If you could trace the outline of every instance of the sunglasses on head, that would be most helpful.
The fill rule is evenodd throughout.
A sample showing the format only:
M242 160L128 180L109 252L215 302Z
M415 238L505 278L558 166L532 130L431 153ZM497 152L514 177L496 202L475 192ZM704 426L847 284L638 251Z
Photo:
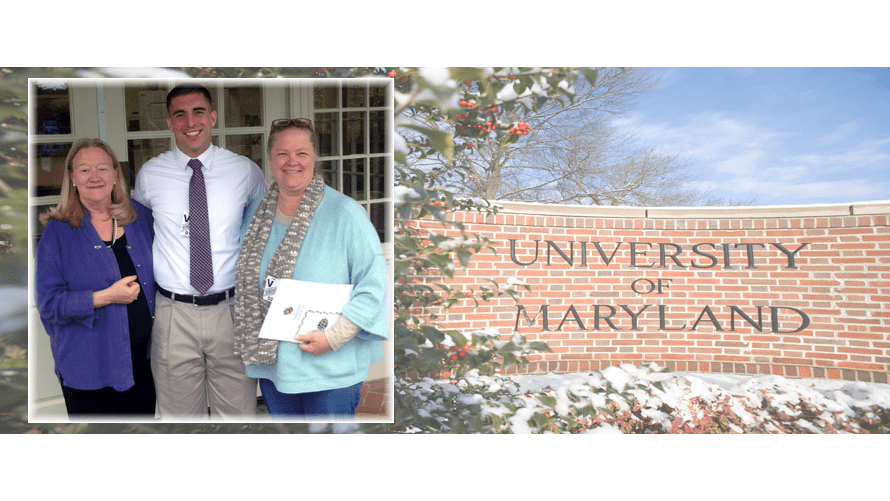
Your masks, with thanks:
M305 118L294 118L292 119L277 119L272 121L272 127L285 127L291 125L295 125L301 127L306 127L311 128L312 124L312 120Z

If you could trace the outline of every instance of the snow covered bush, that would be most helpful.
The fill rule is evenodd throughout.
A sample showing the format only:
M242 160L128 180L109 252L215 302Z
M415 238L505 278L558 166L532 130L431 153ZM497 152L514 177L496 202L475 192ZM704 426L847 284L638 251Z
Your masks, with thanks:
M690 433L890 433L890 392L885 386L839 381L826 381L806 387L803 382L776 376L719 376L670 374L653 363L642 367L626 364L586 374L538 375L482 375L472 370L463 378L448 381L426 378L403 386L400 390L417 405L415 421L400 432L477 433Z

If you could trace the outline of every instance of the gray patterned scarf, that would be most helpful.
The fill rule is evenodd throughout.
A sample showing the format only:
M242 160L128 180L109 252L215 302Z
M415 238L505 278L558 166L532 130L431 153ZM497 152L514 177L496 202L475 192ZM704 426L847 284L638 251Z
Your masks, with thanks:
M276 214L279 189L275 181L261 202L243 241L236 267L236 293L234 302L235 354L241 357L245 365L274 364L277 360L278 340L259 339L258 335L270 303L263 299L260 284L259 270L265 246ZM325 184L320 175L315 175L306 190L291 224L268 266L267 277L291 278L297 257L314 212L323 198Z

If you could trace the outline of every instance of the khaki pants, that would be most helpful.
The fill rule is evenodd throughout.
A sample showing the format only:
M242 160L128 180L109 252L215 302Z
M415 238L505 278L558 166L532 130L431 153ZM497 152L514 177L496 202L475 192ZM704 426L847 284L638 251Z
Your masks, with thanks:
M233 297L214 306L197 306L172 300L157 292L154 324L152 332L151 366L156 388L159 412L161 420L206 420L208 405L211 419L228 421L251 420L256 414L257 381L246 376L244 364L234 353Z

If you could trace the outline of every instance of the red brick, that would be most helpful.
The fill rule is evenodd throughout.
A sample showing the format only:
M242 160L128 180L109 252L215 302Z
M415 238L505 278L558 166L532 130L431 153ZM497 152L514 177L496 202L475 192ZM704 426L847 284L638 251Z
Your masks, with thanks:
M540 316L534 328L519 327L524 335L551 343L554 350L585 357L558 364L558 370L578 370L582 367L603 367L607 358L636 363L658 357L691 370L715 370L825 377L872 380L890 365L890 341L887 334L890 314L885 307L890 296L890 230L887 216L792 217L776 219L709 219L669 220L529 215L502 213L495 217L472 214L456 215L470 224L470 231L492 231L497 241L498 253L478 255L470 269L458 269L452 282L466 291L486 284L488 277L502 283L514 275L531 286L532 292L520 291L520 301L533 317L540 304L551 303L549 323L552 330L562 321L569 305L574 305L588 330L583 330L568 316L562 332L542 333ZM756 268L747 268L745 248L729 248L734 269L723 269L720 249L702 248L718 259L718 266L706 269L676 268L668 257L666 269L658 267L658 242L682 245L681 263L708 263L689 251L695 243L779 242L792 252L800 241L812 242L796 255L798 269L787 269L785 255L771 246L754 248ZM509 297L485 303L474 313L470 303L449 310L444 327L462 329L498 326L508 339L515 322L515 305ZM772 334L770 330L770 305L800 308L810 315L811 324L804 333ZM551 251L552 266L545 266L548 246L539 244L537 263L526 268L513 264L506 237L519 239L518 259L530 260L535 241L553 241L565 252L574 241L574 267ZM729 331L729 305L735 305L751 316L755 306L764 306L764 329L761 333L736 316L736 331ZM629 287L637 279L672 280L664 293L635 294ZM605 265L592 244L587 244L587 267L580 267L580 242L601 242L608 256L623 241L610 266ZM592 329L594 305L615 306L614 330L601 319L598 331ZM657 304L668 305L668 326L684 325L683 330L659 331ZM636 256L640 264L656 266L631 268L628 241L653 243L637 248L647 254ZM651 305L638 319L640 331L630 331L631 320L618 304L628 305L634 312ZM411 226L426 226L444 235L455 236L459 233L427 220L407 222ZM712 309L722 332L704 315L695 331L689 330L707 304ZM564 353L536 354L537 368L554 361ZM433 285L443 280L441 274L429 273L411 280ZM791 310L780 310L782 326L794 326L797 320Z

